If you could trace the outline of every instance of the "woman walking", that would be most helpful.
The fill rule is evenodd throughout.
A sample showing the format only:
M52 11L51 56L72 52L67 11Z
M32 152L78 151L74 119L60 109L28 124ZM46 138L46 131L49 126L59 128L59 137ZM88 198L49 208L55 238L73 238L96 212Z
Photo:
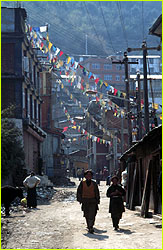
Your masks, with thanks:
M113 176L111 179L112 185L108 188L106 196L110 198L109 214L110 212L111 214L112 221L114 229L114 230L118 230L119 226L119 222L122 217L122 213L125 212L122 196L125 196L125 191L119 183L118 185L118 180L120 179L116 176Z

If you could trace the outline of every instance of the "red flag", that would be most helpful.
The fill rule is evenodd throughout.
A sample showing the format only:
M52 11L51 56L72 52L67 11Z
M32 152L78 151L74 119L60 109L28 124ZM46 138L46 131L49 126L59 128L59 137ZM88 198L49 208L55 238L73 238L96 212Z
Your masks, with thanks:
M114 88L114 95L117 95L115 94L119 91L118 90Z
M81 84L81 90L84 90L84 87L82 83Z
M100 138L97 138L97 142L99 143L100 142Z
M100 99L96 96L96 102L99 102Z
M96 84L98 84L100 78L97 78L95 81Z
M62 132L63 132L67 131L68 127L64 127Z
M82 77L81 81L81 85L84 81L84 80Z
M63 54L63 51L60 51L59 57L60 56L64 55Z
M81 68L83 69L84 67L82 65L78 64L80 67Z

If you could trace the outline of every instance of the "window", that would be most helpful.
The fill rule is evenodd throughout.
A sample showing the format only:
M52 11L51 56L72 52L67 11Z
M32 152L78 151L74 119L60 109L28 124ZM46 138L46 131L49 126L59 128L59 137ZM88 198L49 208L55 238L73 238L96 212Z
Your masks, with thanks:
M36 72L36 66L34 64L33 69L33 79L34 87L36 88L37 77Z
M112 75L104 75L104 80L112 80Z
M116 75L116 81L120 81L120 76L118 75Z
M121 65L116 65L116 70L121 70Z
M28 91L26 87L25 89L25 116L27 119L28 115Z
M42 105L38 104L38 118L39 126L41 126L41 106Z
M92 65L92 69L100 69L100 64L97 63L93 63Z
M125 79L125 76L122 76L122 81L126 80Z
M150 67L150 73L154 73L154 68L152 67Z
M30 95L30 118L33 119L33 102L32 95Z
M3 44L2 42L1 47L1 67L2 73L14 73L15 71L15 67L14 63L16 62L14 62L15 56L14 57L15 44L13 43L7 43Z
M152 58L150 58L148 59L150 64L153 64L154 63L154 59Z
M140 64L143 64L143 59L139 59Z
M34 100L34 115L35 123L37 120L37 102L35 98Z
M131 73L136 73L136 68L131 68Z
M100 75L98 74L94 74L96 78L100 78Z
M112 64L104 64L104 69L107 70L112 69Z

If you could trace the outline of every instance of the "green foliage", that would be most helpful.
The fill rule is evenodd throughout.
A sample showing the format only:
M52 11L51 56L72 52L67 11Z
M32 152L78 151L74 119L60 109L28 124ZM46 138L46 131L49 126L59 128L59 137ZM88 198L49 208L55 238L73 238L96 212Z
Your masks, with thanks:
M1 130L1 173L2 179L6 179L9 175L13 175L16 170L17 172L17 169L21 169L24 164L24 153L21 141L21 132L16 126L14 122L11 118L13 113L14 107L12 106L2 111Z

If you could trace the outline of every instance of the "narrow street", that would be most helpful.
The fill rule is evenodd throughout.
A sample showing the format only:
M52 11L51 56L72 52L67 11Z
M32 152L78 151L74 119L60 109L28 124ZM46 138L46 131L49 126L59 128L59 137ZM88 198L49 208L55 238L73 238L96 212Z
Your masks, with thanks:
M76 200L76 187L72 187L54 188L57 190L49 205L39 205L36 210L31 209L30 211L25 208L21 208L19 212L10 214L12 215L8 218L4 218L2 215L2 221L3 225L2 228L3 234L6 229L5 240L2 240L2 248L11 249L162 249L162 234L161 221L152 218L145 219L139 216L137 211L126 210L120 223L120 230L116 232L113 229L111 219L108 211L109 199L105 196L107 187L103 181L99 187L101 196L100 209L96 217L95 229L95 233L93 234L88 233L86 229L85 218L84 218L79 204ZM78 186L79 182L75 180Z

